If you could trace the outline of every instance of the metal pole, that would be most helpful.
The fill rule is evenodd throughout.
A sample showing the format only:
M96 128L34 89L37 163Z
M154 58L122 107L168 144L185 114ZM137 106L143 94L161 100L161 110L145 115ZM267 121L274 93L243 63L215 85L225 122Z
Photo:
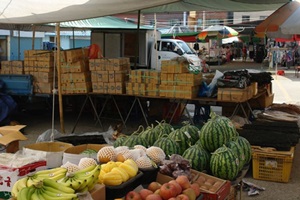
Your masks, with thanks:
M56 25L57 43L57 49L56 54L57 52L57 58L56 62L57 62L58 85L58 89L59 105L60 120L61 130L62 133L65 133L64 123L63 108L62 94L61 83L61 63L60 52L61 54L60 45L60 23L57 23Z

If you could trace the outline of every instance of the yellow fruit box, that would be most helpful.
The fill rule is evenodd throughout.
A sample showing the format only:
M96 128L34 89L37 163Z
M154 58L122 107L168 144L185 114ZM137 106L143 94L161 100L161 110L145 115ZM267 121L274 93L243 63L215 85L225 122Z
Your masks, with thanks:
M252 146L252 154L253 178L255 179L268 181L281 182L287 182L289 181L291 172L294 155L295 147L291 147L289 151L278 151L274 148L265 147L267 148L265 148L256 146Z

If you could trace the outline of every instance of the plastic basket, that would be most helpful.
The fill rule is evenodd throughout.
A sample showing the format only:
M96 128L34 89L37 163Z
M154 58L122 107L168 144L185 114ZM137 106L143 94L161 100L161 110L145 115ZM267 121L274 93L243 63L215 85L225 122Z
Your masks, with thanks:
M281 182L288 182L290 177L295 148L291 147L290 151L267 151L259 150L261 151L254 150L252 155L253 173L253 178L256 179L268 181Z

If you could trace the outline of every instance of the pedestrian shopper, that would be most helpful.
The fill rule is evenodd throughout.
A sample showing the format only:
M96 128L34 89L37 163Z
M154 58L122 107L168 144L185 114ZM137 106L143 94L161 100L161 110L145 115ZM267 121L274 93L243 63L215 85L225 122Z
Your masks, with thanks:
M247 49L245 45L244 45L242 49L242 58L244 62L246 62L247 56Z

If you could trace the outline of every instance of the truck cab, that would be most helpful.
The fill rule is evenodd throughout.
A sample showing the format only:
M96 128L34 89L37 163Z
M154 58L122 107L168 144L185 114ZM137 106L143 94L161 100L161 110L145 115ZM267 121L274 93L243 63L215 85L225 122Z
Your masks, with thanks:
M186 58L189 63L190 67L194 70L198 70L201 71L201 59L200 59L195 51L187 45L187 43L181 40L175 39L160 39L155 43L153 43L151 50L151 69L161 70L161 61L164 60L169 60L173 59L177 57L182 57Z

